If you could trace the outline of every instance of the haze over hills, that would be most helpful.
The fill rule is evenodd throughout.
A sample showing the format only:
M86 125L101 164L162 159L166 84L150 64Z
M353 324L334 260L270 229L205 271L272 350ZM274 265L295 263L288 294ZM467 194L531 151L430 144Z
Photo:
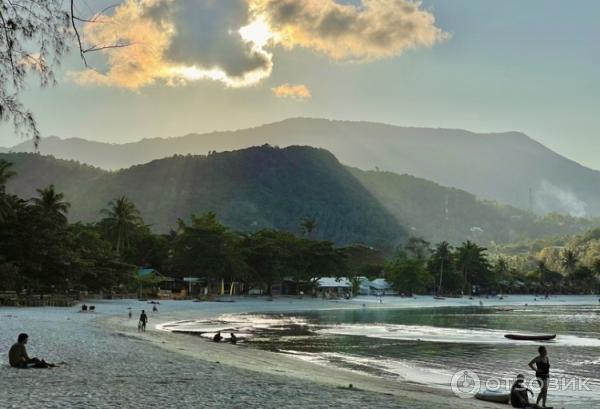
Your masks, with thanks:
M27 198L36 195L36 189L53 183L72 204L70 215L71 220L95 221L100 218L99 212L111 199L125 194L139 207L146 222L152 224L155 230L165 232L175 226L177 218L188 219L192 213L215 211L225 224L239 230L250 231L262 228L275 228L298 232L299 219L312 216L320 224L314 236L342 243L361 242L381 246L383 241L389 247L406 237L407 233L424 237L431 241L448 240L455 244L470 239L485 245L495 242L504 243L523 238L537 238L549 235L579 233L591 227L588 220L557 216L540 218L526 211L481 200L462 190L447 188L423 179L389 172L367 171L342 166L332 154L321 149L295 146L283 149L263 146L225 153L212 153L207 156L178 156L157 160L116 172L109 172L77 163L34 154L0 154L0 158L13 162L17 176L9 181L8 191Z
M467 239L486 246L495 243L507 243L529 238L580 233L586 231L595 221L553 213L542 217L536 216L530 212L513 207L479 199L475 196L460 189L444 187L430 181L408 175L399 175L391 172L375 171L365 171L354 168L348 168L352 173L385 207L400 223L408 228L412 235L423 237L432 242L448 241L455 245Z
M516 132L481 134L461 130L400 127L368 122L333 121L322 119L296 118L248 129L202 134L192 134L181 137L146 139L134 143L120 144L99 143L76 138L63 140L56 137L45 138L41 143L40 152L64 159L72 159L106 169L123 168L176 154L205 154L211 151L233 150L267 143L276 146L306 145L328 149L344 164L365 169L379 168L401 174L409 174L428 179L444 185L460 188L484 198L495 200L542 214L555 211L576 216L600 215L600 172L582 166L554 152L523 134ZM28 141L11 148L12 151L32 151L33 145Z

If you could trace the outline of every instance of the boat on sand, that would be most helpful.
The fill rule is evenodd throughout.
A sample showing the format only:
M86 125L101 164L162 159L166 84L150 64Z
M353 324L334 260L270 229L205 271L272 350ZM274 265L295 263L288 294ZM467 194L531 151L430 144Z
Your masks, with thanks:
M556 334L549 335L537 334L505 334L505 338L513 340L528 341L548 341L552 340L556 338Z

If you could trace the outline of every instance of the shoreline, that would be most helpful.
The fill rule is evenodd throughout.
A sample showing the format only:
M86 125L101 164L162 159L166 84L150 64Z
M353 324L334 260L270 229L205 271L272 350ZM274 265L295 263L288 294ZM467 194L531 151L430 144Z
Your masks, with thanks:
M0 345L9 348L18 332L30 333L29 355L45 358L50 362L66 361L68 365L49 371L19 371L8 367L4 349L4 367L0 374L0 381L7 386L0 391L0 406L31 409L42 407L108 407L140 408L151 407L216 408L244 406L263 409L311 407L315 409L348 406L386 407L401 409L430 409L449 406L456 409L499 408L498 404L456 397L450 390L397 379L387 379L348 369L333 367L300 359L291 355L252 348L243 344L234 345L219 343L192 335L172 333L159 329L161 324L185 320L206 320L228 314L298 314L316 310L358 310L366 303L368 309L397 309L478 306L479 299L435 301L428 296L417 300L384 298L384 303L362 299L342 301L289 298L279 298L274 300L237 298L234 302L215 302L161 301L158 313L151 313L152 305L138 300L91 300L96 306L95 313L79 313L77 309L63 308L0 308ZM556 296L549 304L597 305L596 297L578 297L567 300ZM522 306L528 297L513 297L509 300L486 301L487 306L499 307ZM142 309L147 310L150 319L147 333L137 333L137 318ZM127 317L128 309L133 312L133 319Z
M250 314L265 313L273 314L335 309L362 309L362 300L340 303L315 300L294 300L288 302L285 299L268 304L262 300L252 301L260 305L238 308L222 303L208 311L200 309L182 310L175 313L160 314L150 322L147 331L143 333L137 333L136 320L117 317L108 317L101 322L109 329L130 337L142 339L171 352L196 360L228 366L233 370L239 369L252 371L279 377L292 378L340 389L367 391L385 395L394 399L403 398L417 401L433 407L451 406L455 408L473 409L478 408L499 408L498 404L481 401L474 398L462 399L456 396L448 389L417 383L406 382L387 379L346 369L327 366L307 361L285 354L251 348L242 344L234 345L213 342L208 339L182 333L175 333L160 329L162 325L186 319L213 319L223 314L234 313L246 313ZM431 308L426 306L416 305L398 306L374 303L370 308L384 309L391 308ZM434 305L430 307L448 307L449 305ZM299 309L294 304L303 304ZM206 303L196 303L201 306Z

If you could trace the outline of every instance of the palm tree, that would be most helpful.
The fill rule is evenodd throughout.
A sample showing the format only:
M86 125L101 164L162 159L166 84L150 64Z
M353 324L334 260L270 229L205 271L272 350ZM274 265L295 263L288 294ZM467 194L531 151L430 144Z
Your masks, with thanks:
M574 251L570 249L567 249L563 251L562 255L561 264L564 269L570 274L574 272L577 267L579 261L577 256Z
M53 184L45 188L37 190L39 197L31 199L36 207L40 208L45 214L52 216L63 222L67 221L66 215L71 204L63 200L64 198L64 193L57 193Z
M13 164L9 162L4 160L0 160L0 193L4 193L5 191L5 186L7 181L12 177L16 175L16 173L10 170L10 168Z
M5 190L6 182L17 173L10 170L11 165L13 164L4 160L0 160L0 223L5 221L11 213L12 207L8 195L6 195Z
M443 241L437 245L434 251L433 255L435 259L439 260L440 275L439 284L437 291L438 291L438 295L442 295L442 288L444 267L446 264L446 267L451 260L451 247L449 243L445 241Z
M477 281L479 285L486 281L490 266L486 256L484 253L487 249L468 240L463 242L461 246L456 249L456 263L463 272L465 287L470 281Z
M129 247L129 238L132 232L137 228L144 224L137 207L125 196L109 201L109 208L100 211L108 217L103 219L111 228L111 232L114 238L116 252L120 253L121 249Z
M302 233L309 237L311 236L312 232L316 230L318 226L318 224L314 218L306 217L301 219L300 226Z

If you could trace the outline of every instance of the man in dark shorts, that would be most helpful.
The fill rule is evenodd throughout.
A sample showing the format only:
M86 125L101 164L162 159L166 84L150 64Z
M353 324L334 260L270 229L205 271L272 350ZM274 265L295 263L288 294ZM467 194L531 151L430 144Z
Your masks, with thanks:
M146 327L148 320L148 318L144 310L143 309L139 319L138 327L138 331L140 332L144 332L146 331Z
M29 358L26 350L26 346L28 339L28 335L24 333L20 333L18 337L18 341L10 348L9 353L9 362L11 367L20 368L47 368L54 367L55 365L46 363L45 361L37 358Z
M220 342L222 339L223 338L220 331L219 331L214 335L213 340L215 342Z

